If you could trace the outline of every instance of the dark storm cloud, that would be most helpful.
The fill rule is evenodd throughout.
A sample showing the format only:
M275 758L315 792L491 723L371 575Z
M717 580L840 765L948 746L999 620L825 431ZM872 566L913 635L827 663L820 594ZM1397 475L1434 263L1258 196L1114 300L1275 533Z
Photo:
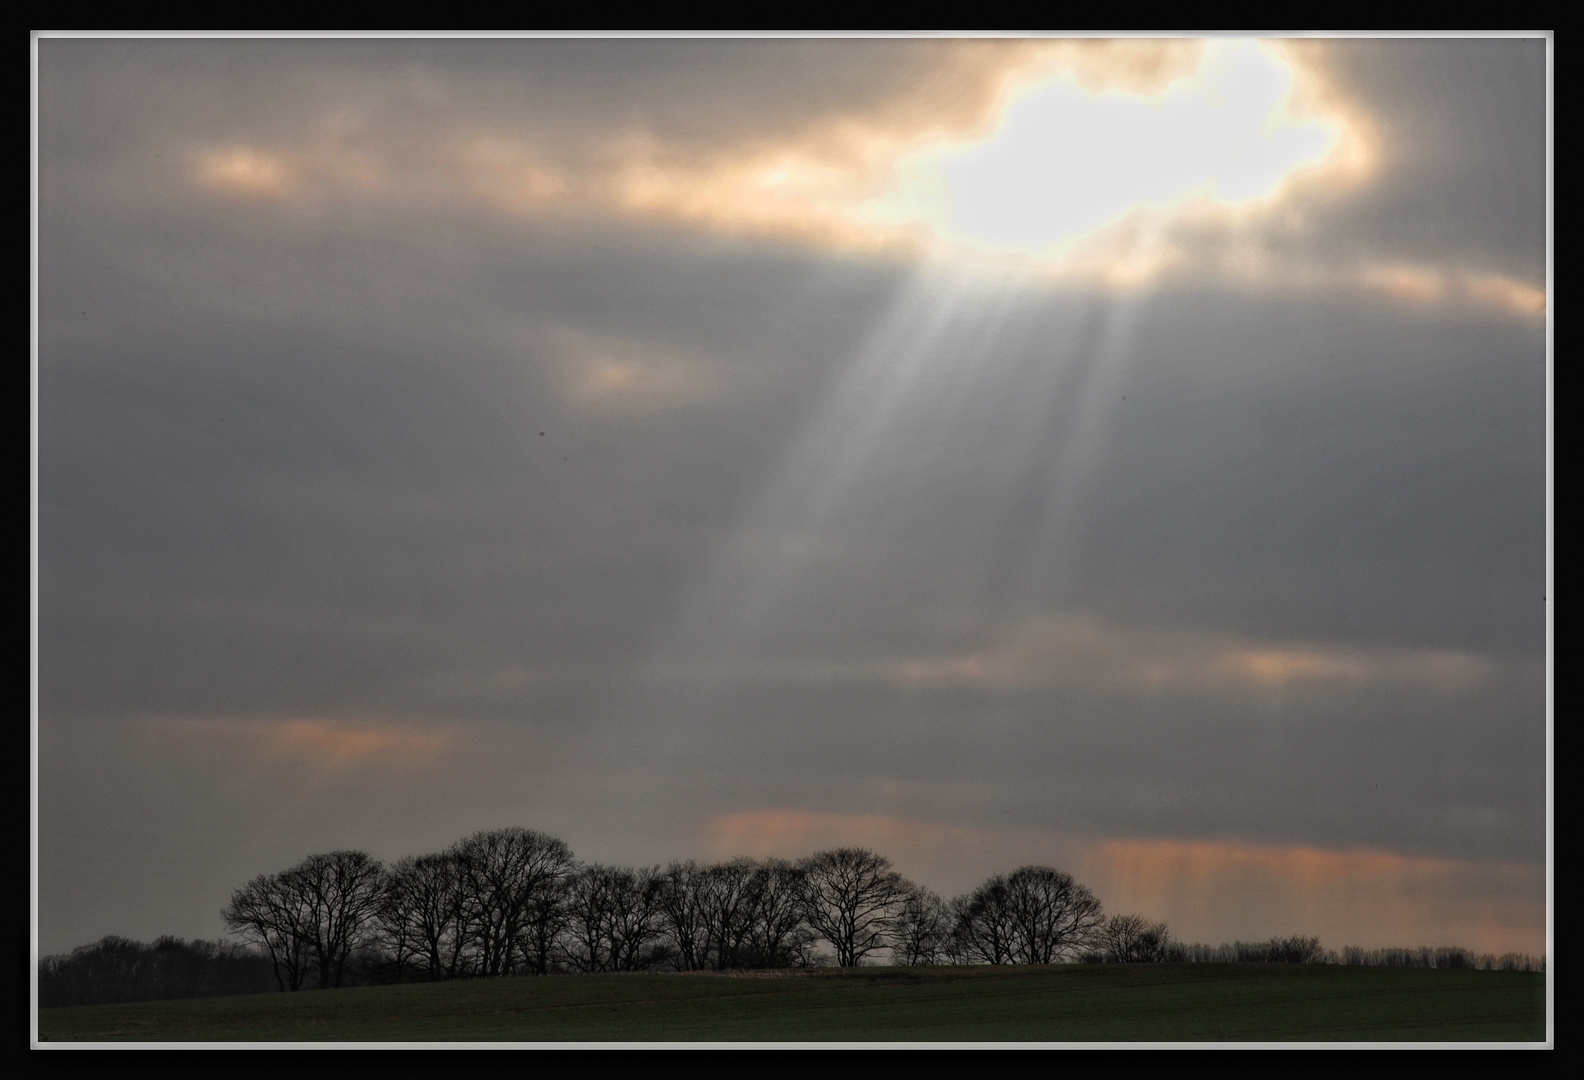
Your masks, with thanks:
M746 844L758 811L894 816L918 853L930 828L995 853L1032 834L1381 849L1417 858L1535 863L1543 834L1545 340L1536 318L1333 288L1269 292L1211 279L1120 296L1100 286L993 288L888 261L585 201L504 208L448 174L448 148L485 135L534 149L533 165L597 189L613 151L642 136L678 160L820 136L833 120L916 127L921 108L959 131L984 118L1006 42L50 42L40 43L40 892L71 915L39 927L51 949L107 932L198 933L235 883L313 848L360 844L390 858L510 819L565 834L581 855L646 861L696 853L707 828ZM1317 64L1384 135L1378 179L1307 210L1315 257L1445 262L1537 283L1544 192L1535 42L1328 42ZM161 844L159 868L112 889L119 853ZM164 924L158 891L185 873L195 906ZM220 160L236 190L204 182L205 153L261 154ZM938 857L948 877L996 868Z

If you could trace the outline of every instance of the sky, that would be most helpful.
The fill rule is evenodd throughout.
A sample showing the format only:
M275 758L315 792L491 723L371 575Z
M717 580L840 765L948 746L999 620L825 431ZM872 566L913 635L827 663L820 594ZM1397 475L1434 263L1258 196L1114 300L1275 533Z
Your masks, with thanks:
M947 898L1025 863L1068 870L1114 913L1139 913L1205 944L1313 933L1328 947L1439 946L1546 953L1549 776L1549 39L1404 39L130 39L45 36L36 40L36 949L49 955L108 935L218 937L231 890L319 851L356 847L384 860L439 850L475 830L519 824L561 837L581 860L639 865L866 845Z

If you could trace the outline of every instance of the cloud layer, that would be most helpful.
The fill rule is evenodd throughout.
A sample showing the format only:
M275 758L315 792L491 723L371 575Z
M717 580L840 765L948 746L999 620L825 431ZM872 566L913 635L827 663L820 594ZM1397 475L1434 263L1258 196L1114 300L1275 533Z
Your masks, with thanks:
M1319 932L1369 945L1368 910L1391 910L1404 945L1535 940L1546 814L1546 113L1544 40L1332 41L1220 47L1195 42L53 40L39 41L39 937L48 952L108 933L214 935L229 888L316 850L359 845L390 859L505 823L557 832L584 858L640 863L866 842L942 892L1031 860L1086 870L1104 901L1213 933ZM948 242L940 219L875 212L886 197L1040 121L1079 124L1082 109L1209 108L1227 57L1283 77L1242 103L1324 137L1247 189L1140 195L1064 249L993 264Z

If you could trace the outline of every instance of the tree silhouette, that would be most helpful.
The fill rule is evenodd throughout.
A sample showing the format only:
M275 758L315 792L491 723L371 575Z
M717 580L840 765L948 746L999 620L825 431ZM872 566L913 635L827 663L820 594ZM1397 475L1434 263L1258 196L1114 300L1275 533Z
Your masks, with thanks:
M958 947L970 958L993 964L1048 964L1070 958L1093 944L1104 920L1100 901L1068 874L1045 866L1026 866L1006 875L997 875L954 904Z
M458 843L453 849L463 885L466 920L479 974L494 976L510 973L515 957L522 956L538 974L549 971L550 950L564 913L566 883L575 866L571 851L563 841L531 830L514 827L480 832Z
M1151 923L1138 915L1116 915L1105 923L1100 935L1102 945L1101 954L1107 963L1155 963L1181 958L1182 949L1169 935L1166 923Z
M915 887L900 906L891 930L890 941L894 963L906 966L939 964L947 957L952 928L952 912L948 905L935 893L925 887Z
M401 859L390 870L381 918L386 938L396 953L396 967L399 972L405 954L420 957L428 980L454 979L461 973L468 941L465 897L459 864L454 853L449 851Z
M282 990L300 990L310 970L315 972L320 989L341 986L347 958L373 931L383 897L384 871L380 863L361 851L339 851L311 856L293 868L273 875L261 875L234 893L222 916L229 930L261 945L269 954Z
M798 864L804 875L803 913L810 926L836 949L837 963L843 967L856 966L867 956L887 945L887 935L912 886L892 869L890 860L867 849L845 848L818 853Z

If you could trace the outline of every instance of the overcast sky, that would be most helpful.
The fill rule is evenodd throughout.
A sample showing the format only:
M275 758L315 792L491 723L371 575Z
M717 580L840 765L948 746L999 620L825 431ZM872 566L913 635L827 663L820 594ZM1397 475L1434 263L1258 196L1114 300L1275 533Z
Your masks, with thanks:
M1068 869L1115 911L1164 919L1186 941L1316 933L1324 943L1545 951L1547 756L1547 46L1545 38L1303 41L767 40L43 40L37 42L38 947L50 954L106 935L215 937L232 888L314 852L354 846L385 860L436 850L480 828L520 824L562 837L582 860L635 864L866 845L947 897L1027 862Z

